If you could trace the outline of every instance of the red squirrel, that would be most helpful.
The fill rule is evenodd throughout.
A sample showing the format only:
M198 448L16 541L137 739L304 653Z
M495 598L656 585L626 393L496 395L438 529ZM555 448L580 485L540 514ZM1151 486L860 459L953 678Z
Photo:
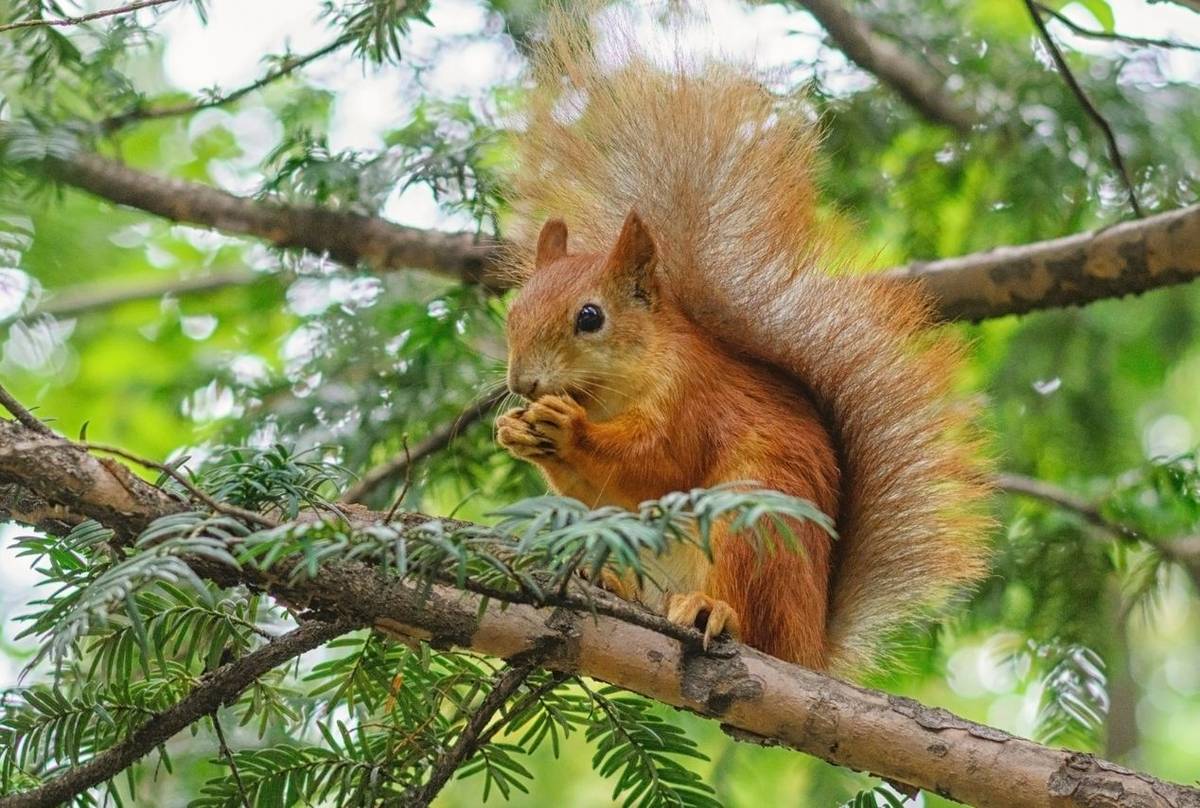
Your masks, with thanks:
M850 274L835 267L833 236L818 223L811 171L818 134L802 107L772 93L746 68L696 61L665 68L641 57L630 37L619 59L600 58L592 40L560 13L536 56L537 80L526 125L515 145L519 166L512 193L515 210L531 222L548 212L554 215L529 242L516 237L511 270L522 286L509 310L509 388L530 402L498 418L497 440L514 455L537 464L554 490L590 504L630 507L668 492L747 480L810 500L836 522L838 539L811 522L792 525L802 547L759 555L748 537L717 529L711 559L686 544L652 562L662 589L619 582L612 588L712 637L725 630L762 651L813 668L857 677L876 666L895 629L930 612L985 573L987 465L979 449L972 405L952 390L962 348L948 336L934 331L931 303L914 283Z

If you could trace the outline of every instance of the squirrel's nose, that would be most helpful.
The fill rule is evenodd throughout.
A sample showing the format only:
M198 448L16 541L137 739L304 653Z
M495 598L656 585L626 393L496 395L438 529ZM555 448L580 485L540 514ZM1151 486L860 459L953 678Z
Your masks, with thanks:
M540 382L536 377L530 376L510 376L508 384L510 390L530 401L535 401Z

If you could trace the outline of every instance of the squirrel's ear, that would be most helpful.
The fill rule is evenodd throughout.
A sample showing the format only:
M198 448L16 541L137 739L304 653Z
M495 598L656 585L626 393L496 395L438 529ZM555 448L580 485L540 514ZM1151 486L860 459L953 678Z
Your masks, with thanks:
M609 265L612 272L617 275L631 280L640 294L645 294L646 283L651 277L656 264L657 249L654 241L636 210L631 210L625 220L609 259Z
M568 232L565 222L560 219L550 219L543 226L540 232L536 249L535 266L541 266L567 256L567 242Z

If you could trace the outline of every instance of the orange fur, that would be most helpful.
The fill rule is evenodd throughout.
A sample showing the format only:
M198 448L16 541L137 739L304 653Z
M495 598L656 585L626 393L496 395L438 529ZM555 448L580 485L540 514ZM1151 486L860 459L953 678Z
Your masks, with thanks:
M930 306L917 288L834 271L826 234L815 222L810 165L818 137L801 106L768 93L748 68L680 57L667 69L649 64L628 35L605 58L577 19L556 13L538 60L539 78L526 128L516 146L522 165L512 188L516 208L530 224L550 212L570 222L572 253L562 221L547 224L537 250L532 229L519 233L511 266L524 285L510 311L510 386L534 399L529 407L500 417L498 439L515 454L540 465L554 489L589 503L629 506L670 491L746 479L810 500L838 521L837 543L811 524L796 526L805 550L758 557L745 536L718 535L712 563L693 550L660 560L662 589L638 596L666 612L674 594L702 593L675 616L690 620L719 600L730 605L747 642L780 657L857 676L877 663L881 646L895 628L938 607L985 571L985 471L971 424L972 408L951 393L960 350L948 337L930 332ZM604 310L605 325L594 333L580 331L577 318L586 304Z

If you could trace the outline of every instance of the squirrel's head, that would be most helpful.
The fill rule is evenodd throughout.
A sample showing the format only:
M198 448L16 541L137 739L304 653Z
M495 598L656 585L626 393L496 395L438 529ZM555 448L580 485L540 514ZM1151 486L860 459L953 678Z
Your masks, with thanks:
M533 270L510 308L508 319L508 387L530 401L547 394L570 394L594 414L615 413L638 391L638 381L647 371L647 357L661 300L655 274L658 254L653 240L637 213L630 212L613 247L607 253L571 254L567 248L567 226L556 218L545 223L539 236Z

